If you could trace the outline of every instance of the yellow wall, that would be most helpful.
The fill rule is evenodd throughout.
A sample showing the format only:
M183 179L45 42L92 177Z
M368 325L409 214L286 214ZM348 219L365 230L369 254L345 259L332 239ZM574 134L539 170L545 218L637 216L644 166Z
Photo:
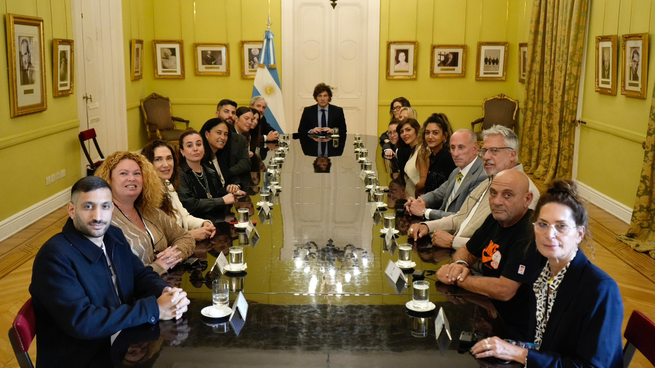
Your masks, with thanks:
M0 73L0 107L0 168L2 168L2 180L0 180L0 221L54 195L72 185L80 176L80 153L77 135L79 128L76 99L75 95L54 98L52 91L52 38L73 39L73 34L69 0L5 0L0 2L0 8L5 19L5 13L41 17L44 21L44 32L47 111L14 118L10 118L8 72ZM46 186L45 178L62 169L66 169L66 177ZM3 45L0 52L0 70L7 71L7 51ZM6 30L4 23L0 30L0 38L6 41Z
M156 5L154 0L123 0L123 16L126 59L126 65L129 66L129 39L143 39L145 51L144 68L144 79L137 81L130 81L129 68L126 68L126 84L127 96L129 148L133 150L141 148L147 141L147 134L142 122L138 105L140 100L154 92L170 98L173 105L173 114L191 121L191 126L199 130L205 121L214 116L217 102L224 98L234 99L240 106L248 103L252 93L253 79L242 79L241 74L240 42L244 40L250 41L263 40L268 14L267 0L156 0ZM170 80L154 79L154 73L152 43L152 39L163 40L182 40L184 45L185 80ZM193 43L229 43L230 76L196 76L194 70ZM278 67L281 68L281 19L280 0L273 0L271 4L272 31L275 35L274 41Z
M469 128L471 122L482 115L482 102L484 98L503 93L522 102L524 86L518 82L518 42L527 42L527 30L530 18L530 0L470 0L464 1L442 0L382 0L381 5L379 119L379 132L386 130L389 119L389 104L395 97L403 96L409 99L413 107L417 109L421 124L432 112L443 112L448 116L454 129ZM477 42L509 42L507 77L505 81L475 81ZM462 78L430 78L430 64L431 48L432 44L467 44L466 76ZM388 41L418 41L417 80L386 80L386 57Z
M583 183L631 208L634 203L643 157L641 142L645 140L649 116L653 86L653 77L649 76L647 86L647 99L629 98L620 94L620 71L618 75L617 96L605 95L595 92L595 37L603 35L618 35L619 60L621 45L621 35L632 33L645 33L655 28L655 18L652 11L653 1L635 0L593 0L591 9L588 39L583 102L581 120L586 121L587 125L581 128L578 180ZM654 71L655 61L651 54L648 66L650 72ZM625 65L620 60L617 67L621 68Z

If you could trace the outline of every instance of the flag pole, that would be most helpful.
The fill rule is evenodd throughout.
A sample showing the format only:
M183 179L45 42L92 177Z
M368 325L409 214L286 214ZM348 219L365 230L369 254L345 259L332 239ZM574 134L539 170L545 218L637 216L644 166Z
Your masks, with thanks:
M267 28L270 32L271 28L271 2L272 1L268 0L268 17Z

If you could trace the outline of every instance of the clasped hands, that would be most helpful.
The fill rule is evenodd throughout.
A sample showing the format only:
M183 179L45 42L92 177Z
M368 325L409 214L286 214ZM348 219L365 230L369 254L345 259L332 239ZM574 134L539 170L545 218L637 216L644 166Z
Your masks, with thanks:
M160 265L165 269L168 270L172 268L180 262L182 261L181 255L181 251L177 251L177 245L170 247L168 247L164 250L156 255L156 259L154 263L158 263Z
M468 267L464 265L456 263L452 263L442 266L437 272L437 279L444 284L449 285L454 285L458 282L463 282L471 273Z
M159 308L159 320L169 320L174 318L178 321L188 309L190 302L185 291L180 288L172 287L165 287L157 301Z
M322 135L320 134L323 133L333 134L333 129L328 127L316 127L311 130L310 129L310 134Z
M426 205L422 198L418 197L419 198L409 198L405 204L405 208L408 213L410 213L415 216L419 216L422 217L425 209L426 209Z

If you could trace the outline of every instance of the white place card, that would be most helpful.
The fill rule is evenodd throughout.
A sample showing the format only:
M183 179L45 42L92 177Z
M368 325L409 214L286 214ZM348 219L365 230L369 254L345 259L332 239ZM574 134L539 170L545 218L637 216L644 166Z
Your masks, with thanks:
M378 208L377 207L377 203L373 202L372 204L371 202L371 208L370 213L371 211L371 216L375 216L376 212Z
M452 341L452 336L450 330L449 323L444 311L443 312L443 308L440 308L438 313L435 319L435 335L438 340L440 335L443 329L444 331L445 329L448 339Z
M393 243L393 242L397 241L395 239L394 232L391 230L393 229L388 229L388 231L386 232L384 240L385 240L385 244L389 247L391 247Z
M393 261L389 260L389 262L385 270L385 274L390 284L395 290L398 294L401 294L404 288L408 281L407 277L397 265Z
M271 209L267 201L263 202L263 203L261 207L261 211L262 209L267 217L268 216L270 215Z
M225 268L229 263L227 259L222 252L218 252L220 253L216 259L215 263L212 267L210 271L210 272L214 270L218 264L219 270L223 275L225 272Z
M360 172L359 177L362 181L366 181L365 180L367 174L365 170L363 168Z
M242 319L245 321L246 319L248 308L248 304L243 294L244 293L240 291L232 307L232 313L230 317L230 321L234 316L238 309Z

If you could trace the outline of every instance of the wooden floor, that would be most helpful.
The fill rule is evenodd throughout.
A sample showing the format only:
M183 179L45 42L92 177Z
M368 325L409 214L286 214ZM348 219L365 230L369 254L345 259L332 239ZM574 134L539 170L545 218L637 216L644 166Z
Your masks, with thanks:
M643 254L634 252L617 240L617 235L625 233L627 225L608 213L590 204L590 228L595 244L595 257L592 261L604 270L616 280L621 290L624 307L624 329L631 312L636 309L641 311L655 321L655 260ZM28 289L30 282L33 257L40 246L50 237L60 231L67 217L66 210L63 208L58 210L6 240L0 243L0 333L0 367L18 367L18 366L6 334L14 317L22 305L29 297ZM638 351L630 366L631 368L654 367ZM36 352L36 343L30 349L30 355L35 362Z

